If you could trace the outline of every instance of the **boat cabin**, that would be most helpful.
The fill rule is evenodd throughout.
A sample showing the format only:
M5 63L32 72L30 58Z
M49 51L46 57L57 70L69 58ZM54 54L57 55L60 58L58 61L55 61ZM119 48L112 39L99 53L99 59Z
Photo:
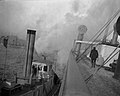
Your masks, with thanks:
M36 77L40 78L38 79L44 78L48 78L52 76L51 71L52 73L52 64L49 64L37 62L32 62L32 68L34 66L35 67L37 72L36 73Z

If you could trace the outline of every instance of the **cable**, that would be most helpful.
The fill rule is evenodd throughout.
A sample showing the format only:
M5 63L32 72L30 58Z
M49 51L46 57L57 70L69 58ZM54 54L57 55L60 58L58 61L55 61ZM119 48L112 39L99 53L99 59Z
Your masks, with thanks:
M89 48L90 47L91 47L91 46L93 43L94 41L95 43L95 41L102 33L109 24L106 24L108 25L104 28L105 29L101 31L92 43L91 42L90 46L89 45L88 47L81 55L79 58L78 56L77 63L82 59L79 60L79 59Z
M88 83L89 80L111 59L118 53L119 51L115 53L112 57L111 56L117 49L119 47L119 45L113 51L103 63L94 73L90 75L87 79L85 79L85 82ZM111 57L111 58L110 57Z
M109 36L110 35L111 35L114 30L112 30L114 29L110 30L109 34L107 36L102 39L103 40Z
M111 57L109 56L113 56L111 55L116 51L119 46L119 44L113 51L106 59L104 62L104 63Z
M120 8L110 19L110 21L109 19L107 23L105 23L105 25L96 33L100 33L98 35L90 45L87 49L86 47L86 50L78 57L77 57L76 61L77 59L77 64L81 59L80 58L89 48L93 43L103 32L108 26L112 21L118 14L120 12ZM94 38L93 36L92 40Z
M101 44L101 42L97 44L96 47ZM80 58L82 58L80 60L85 58L81 56ZM90 48L92 46L91 44ZM84 54L83 53L83 55L84 55ZM77 63L78 63L78 62L77 61Z
M99 28L99 31L92 37L93 38L89 40L92 40L100 31L101 33L101 31L104 27L108 27L106 26L109 25L112 21L118 14L120 11L120 9L118 9L118 11L106 22L105 25L104 24L100 30ZM109 24L107 24L107 23L108 23ZM104 30L103 29L103 31L104 31Z
M108 59L109 60L104 63L107 64L116 54L117 56L117 54L119 51L115 53L112 57Z
M112 21L117 15L120 11L119 9L118 12L115 14L115 16L113 16L113 18L110 19L98 32L100 32L101 31L101 33L97 36L93 42L100 36L105 29ZM88 50L92 43L90 45L85 51L85 52L83 52L83 55ZM79 60L77 62L79 62ZM104 27L105 26L105 28ZM103 30L102 29L103 28ZM108 24L107 24L108 23ZM105 25L106 25L106 26ZM102 30L102 31L101 31ZM82 54L81 55L82 55Z
M101 68L99 67L97 70L86 79L85 81L87 84L90 80ZM115 53L108 61L114 57L119 51ZM105 65L107 62L104 64Z
M102 30L102 32L98 35L94 41L98 38L105 29L112 21L117 15L120 12L120 9L116 12L116 14L113 15L113 18L111 17L110 20L97 33L99 33ZM94 36L93 37L90 41L94 38ZM102 30L104 28L104 30ZM90 45L93 43L90 44ZM108 23L108 24L107 24ZM104 28L105 27L105 28Z
M106 38L113 32L113 28L106 37ZM102 43L103 41L99 43L96 45L96 47ZM104 38L103 39L104 41ZM92 45L91 44L91 46L92 46Z

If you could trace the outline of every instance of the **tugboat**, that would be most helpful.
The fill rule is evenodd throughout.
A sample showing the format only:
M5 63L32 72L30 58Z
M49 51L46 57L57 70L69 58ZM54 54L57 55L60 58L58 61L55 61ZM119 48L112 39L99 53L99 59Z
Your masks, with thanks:
M5 77L2 81L1 79L1 84L3 85L1 89L1 94L0 96L57 96L61 83L59 78L55 72L52 68L52 63L50 63L46 60L43 62L33 61L33 55L34 49L35 37L36 31L34 30L27 30L27 38L26 55L25 62L23 72L23 77L17 77L17 74L16 77L16 81L14 83L12 82L7 81L7 80Z

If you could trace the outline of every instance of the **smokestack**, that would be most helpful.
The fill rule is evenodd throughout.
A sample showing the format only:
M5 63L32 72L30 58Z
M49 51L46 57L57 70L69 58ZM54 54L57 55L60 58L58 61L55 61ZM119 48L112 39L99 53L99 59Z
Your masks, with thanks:
M35 39L36 31L34 30L29 30L28 28L27 33L27 39L26 52L26 56L24 68L24 72L23 76L26 78L30 78L31 73L31 69L33 57L34 47Z
M114 30L112 39L111 43L113 44L117 44L118 34L116 30L116 22L114 25Z

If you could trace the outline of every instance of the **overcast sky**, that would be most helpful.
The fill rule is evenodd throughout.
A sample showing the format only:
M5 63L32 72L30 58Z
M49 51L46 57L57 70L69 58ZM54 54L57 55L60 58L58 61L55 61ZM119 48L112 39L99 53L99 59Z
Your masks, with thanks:
M25 39L26 35L26 31L28 28L31 29L36 29L37 33L37 36L35 48L36 48L38 52L51 50L50 51L54 50L59 49L62 51L59 54L64 57L68 55L69 51L72 47L73 41L76 37L78 33L78 26L82 25L86 25L88 29L88 30L85 34L85 35L84 39L89 40L112 15L116 12L119 7L120 9L120 0L1 0L0 3L0 32L2 33L6 33L10 35L16 35L23 39Z

